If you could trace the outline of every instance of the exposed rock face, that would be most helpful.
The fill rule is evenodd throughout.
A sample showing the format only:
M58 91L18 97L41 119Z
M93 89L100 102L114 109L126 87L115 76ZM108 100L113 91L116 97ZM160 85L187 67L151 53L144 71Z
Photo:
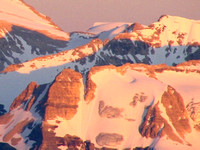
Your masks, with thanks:
M82 85L82 78L81 74L70 69L65 69L58 75L53 83L49 89L47 102L46 103L47 106L45 112L45 118L43 119L48 120L54 119L57 117L61 117L67 119L71 119L76 112L77 106L78 108L78 103L80 100L80 89Z
M170 120L172 123L174 127L181 137L184 138L184 134L190 132L191 132L191 128L189 122L189 120L186 108L184 104L183 98L181 96L173 87L169 86L168 85L167 91L163 94L161 102L164 106L166 110L167 115L169 116Z
M114 39L107 43L100 54L100 58L104 58L101 60L104 61L104 63L116 65L117 66L119 66L126 63L140 63L151 64L151 61L149 57L148 56L150 52L149 51L150 46L147 44L143 42L139 41L135 41L134 43L129 39L123 39L125 38L118 40ZM142 60L136 56L138 55L142 55L145 57ZM104 64L105 65L107 64Z
M144 25L142 25L138 23L135 23L131 25L127 28L128 32L134 32L138 30L141 30L145 28Z
M13 146L18 144L19 140L21 142L22 138L15 138L15 135L21 133L28 128L34 131L27 135L31 139L37 142L33 144L33 148L40 149L51 149L55 150L58 149L58 146L66 146L70 149L75 149L73 148L85 146L84 142L79 138L75 136L66 135L65 137L56 137L54 132L53 132L56 126L48 124L48 120L52 120L58 117L69 120L76 114L78 106L78 102L80 101L81 97L80 91L84 89L80 89L83 87L82 77L81 74L70 69L65 69L57 76L54 82L50 86L49 84L45 85L39 85L35 82L31 82L23 92L15 99L10 107L10 112L15 111L18 109L22 109L26 111L35 111L32 113L39 113L35 115L40 117L44 120L42 125L33 125L35 120L29 119L23 120L15 125L12 130L11 130L2 137L4 142L8 142L10 141ZM0 116L0 124L5 124L10 123L14 116L10 113L7 113L7 114ZM41 139L38 142L36 138ZM42 93L46 90L46 93ZM37 102L37 105L33 105Z
M95 97L94 93L96 88L96 84L92 81L91 76L92 76L92 72L96 70L95 69L91 69L87 77L86 88L87 86L85 94L85 101L89 102Z
M147 107L147 112L143 120L143 122L140 126L139 130L142 135L146 137L152 137L150 138L161 137L165 135L166 135L171 139L178 142L182 143L184 139L184 135L187 133L191 132L191 128L189 122L188 116L184 103L183 99L180 95L173 87L169 86L168 85L167 90L167 91L163 93L161 101L161 104L157 103L154 107L153 105ZM166 113L169 118L169 120L172 124L172 127L170 124L166 119L162 117L161 112L159 108L159 105L163 105L165 107ZM178 134L178 135L173 131L173 127L175 129ZM181 137L182 139L178 138Z
M63 137L65 138L58 138L60 139L59 144L59 146L67 146L69 150L75 150L82 149L84 150L85 148L85 142L84 144L83 140L76 136L72 136L67 134Z
M51 149L56 150L63 146L64 147L70 149L86 149L89 147L94 150L96 145L100 149L110 149L104 147L121 147L126 142L127 134L117 129L117 132L98 131L92 138L94 145L90 143L84 142L84 138L75 134L63 133L66 135L60 136L56 133L60 129L62 122L66 123L66 128L70 129L67 125L68 122L75 124L73 118L77 119L77 125L79 122L86 124L84 119L88 117L88 115L75 118L75 114L79 114L80 110L95 108L95 110L90 111L96 115L97 115L98 119L104 123L108 120L111 128L118 122L126 127L126 125L135 125L135 127L131 128L131 132L138 132L138 126L140 135L149 138L159 138L164 139L165 137L169 140L181 145L187 143L184 136L192 130L189 123L189 115L198 126L199 122L199 115L198 111L199 107L199 103L189 103L186 110L182 96L173 88L160 79L159 76L168 72L179 73L184 75L187 73L195 73L195 79L199 79L198 77L200 72L198 70L188 66L171 67L166 65L159 65L153 66L141 64L128 64L118 67L113 65L105 66L97 66L92 68L88 75L85 95L85 100L80 103L80 100L84 100L84 83L81 74L71 69L65 69L57 76L53 82L39 86L36 82L31 82L27 87L14 101L10 108L10 112L0 117L0 128L2 124L9 124L16 118L11 113L18 108L23 108L23 113L31 112L34 117L39 117L39 121L24 119L14 126L13 130L9 130L6 134L0 135L5 141L10 143L14 146L19 144L23 139L23 137L15 137L14 135L22 133L25 129L36 130L27 135L29 141L30 139L39 143L33 144L32 148L39 149ZM101 86L101 82L96 82L101 80L98 75L101 71L106 74L105 78L108 77L108 84L110 79L117 76L117 84L119 80L119 85L130 86L130 95L123 91L125 95L121 98L122 102L118 101L113 105L118 97L113 96L111 99L115 100L110 104L110 99L105 97L104 93L99 93L100 87L104 90ZM146 88L149 80L157 85L153 91ZM141 113L142 123L138 125L137 116L137 111ZM111 80L114 86L103 83L105 85L114 88L116 81ZM152 149L149 147L142 148L140 144L136 149ZM154 93L158 87L159 96ZM98 94L102 94L104 98L99 98L98 99ZM57 123L55 124L50 124L51 119ZM191 61L191 65L195 64L197 68L199 66ZM36 134L40 135L36 141ZM162 90L167 86L166 92ZM42 109L42 114L37 111ZM92 125L96 123L91 120ZM63 118L58 121L57 118ZM156 101L156 105L152 103ZM144 111L143 107L147 107ZM36 123L38 127L34 127ZM154 97L153 102L151 97ZM158 99L154 96L160 97ZM103 130L108 128L102 128ZM115 93L110 92L114 95Z
M49 85L47 84L39 85L35 82L31 82L21 94L17 97L15 99L11 105L10 107L10 111L14 110L15 109L20 108L26 111L31 111L35 114L36 113L43 118L44 116L45 110L44 112L45 107L46 97L47 94L45 93L43 96L42 94L46 88L48 88ZM33 106L37 101L38 103L38 104L33 107Z
M84 100L83 95L84 97L84 87L81 74L71 69L64 69L55 79L51 84L39 85L32 81L27 87L15 100L11 106L10 111L13 111L20 106L23 110L32 112L32 107L39 109L43 108L43 115L40 115L41 119L40 125L41 129L37 127L39 132L33 132L41 135L40 140L42 145L33 145L34 148L39 149L57 149L61 146L67 147L73 149L83 147L87 147L86 144L82 138L75 135L66 133L66 135L61 137L56 135L55 130L59 128L62 120L57 122L55 125L49 124L49 120L56 120L56 118L63 118L63 120L71 121L74 117L78 110L80 99ZM126 113L126 106L130 109L131 110L138 109L137 106L145 106L146 110L141 109L144 117L139 127L140 134L145 137L152 138L159 138L166 137L171 140L183 144L185 141L185 134L191 131L188 118L190 116L195 122L195 118L198 118L198 113L193 111L194 105L198 111L197 103L188 104L186 111L183 98L172 86L167 86L167 90L162 94L161 99L155 99L159 103L149 105L150 96L146 90L138 90L131 87L138 92L131 91L130 93L134 92L127 101L125 96L126 105L124 107L109 104L108 106L109 99L102 99L97 102L97 106L95 111L100 119L105 120L124 120L132 125L138 121L135 118L134 113L129 116ZM128 64L118 67L112 65L106 66L97 66L92 68L88 75L86 89L85 101L82 102L88 105L95 101L96 92L98 92L98 85L95 79L95 75L102 71L110 72L114 72L121 77L124 76L131 71L137 72L143 74L146 78L150 78L154 80L158 80L157 75L159 73L163 73L166 71L170 71L182 73L186 72L189 73L195 71L191 68L186 70L183 66L175 67L170 67L166 65L150 66L142 64ZM101 131L94 136L96 143L92 147L115 147L115 148L123 142L125 138L120 132L112 132L113 134ZM34 126L29 124L36 123L32 120L25 120L21 121L18 129L18 124L14 130L16 131L9 131L9 134L4 135L4 140L9 142L14 146L23 140L12 135L22 132L22 128L26 129L28 125L32 131L34 130ZM9 113L0 117L0 124L7 123L14 117ZM128 85L135 85L140 83L139 77L135 76L131 76L130 81L128 78ZM33 135L31 132L29 140ZM198 71L194 72L198 75ZM36 141L36 137L34 137L34 141ZM138 128L135 128L137 133ZM147 102L149 106L146 107ZM42 98L38 98L42 95ZM189 116L187 113L188 110Z
M200 52L200 46L188 46L188 48L186 50L187 55L188 55L185 60L187 61L192 60L199 60L200 56L199 50ZM192 53L191 52L193 47L197 47L198 49L196 52Z
M96 141L99 146L116 146L118 145L124 140L122 135L114 133L101 133L96 137Z
M36 82L31 82L27 87L13 102L10 107L10 111L11 111L16 108L20 106L21 104L21 107L25 107L25 105L23 104L27 103L27 108L25 108L23 109L30 110L32 104L33 104L35 98L36 97L32 95L34 95L36 90L39 86ZM28 101L30 102L27 102Z
M105 101L100 101L99 104L99 114L101 117L112 118L117 118L121 117L121 113L123 110L124 109L117 108L110 106L106 106L104 102Z
M5 113L7 114L0 116L0 124L6 124L11 121L11 120L13 117L13 115L9 113Z
M139 94L137 92L133 98L133 101L129 104L134 107L135 107L139 101L140 102L142 103L143 101L144 103L147 98L147 97L143 92Z
M178 142L182 143L182 140L173 132L172 128L167 121L167 120L162 117L160 113L162 112L159 109L158 104L157 104L153 107L152 105L147 107L147 112L144 118L143 117L143 121L139 128L139 130L142 136L154 138L158 137L162 137L162 136L166 135L171 139Z
M81 98L80 97L80 89L83 83L82 82L82 78L81 74L70 69L65 69L56 77L55 81L54 81L49 89L48 93L48 97L45 105L46 105L44 120L44 122L42 128L43 140L40 149L52 149L56 150L58 145L55 141L59 140L58 139L53 132L53 130L57 127L55 126L49 125L47 121L50 120L56 119L58 117L69 120L70 119L76 114L78 106L78 102L79 102Z

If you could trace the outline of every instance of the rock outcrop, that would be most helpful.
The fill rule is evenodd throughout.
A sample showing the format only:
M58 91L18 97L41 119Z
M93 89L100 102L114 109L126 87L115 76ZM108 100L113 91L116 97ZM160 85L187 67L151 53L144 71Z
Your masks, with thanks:
M54 81L49 89L48 94L48 98L46 102L47 108L46 106L45 115L45 120L51 120L56 118L57 117L61 117L67 119L71 119L74 115L76 112L77 107L78 109L78 103L80 100L81 99L80 96L81 89L80 89L83 83L82 82L82 78L81 74L71 69L65 69L56 77L55 81Z
M40 86L35 82L31 82L27 87L13 102L10 107L10 111L14 110L12 109L16 109L16 108L21 106L22 107L26 110L29 111L35 99L34 93L35 95L37 90L37 88Z
M123 109L118 108L110 106L105 105L105 102L104 101L100 101L99 104L99 111L98 109L100 117L111 118L118 118L122 116L121 113L123 110Z
M120 143L124 140L122 135L114 133L101 133L96 137L96 141L99 146L113 146L120 145Z
M174 141L176 141L182 143L182 140L174 133L172 128L165 118L164 119L161 115L161 112L158 106L158 102L155 106L148 106L146 109L147 112L144 118L143 117L143 121L139 128L139 132L140 132L142 136L154 138L158 137L162 137L166 135L171 139Z
M154 105L156 106L151 105L147 107L146 108L147 114L146 112L141 125L140 124L139 130L142 135L146 137L156 138L157 137L162 137L166 135L167 135L167 137L173 140L178 142L183 143L184 137L185 134L191 132L191 128L189 122L189 120L186 108L184 104L183 98L181 96L173 87L169 86L168 86L166 91L165 91L162 96L161 101ZM160 109L159 110L159 105L163 105L165 108L166 113L169 118L168 122L161 114L163 114L162 113Z
M191 128L189 122L189 118L183 98L181 96L173 87L169 86L167 87L167 91L163 94L161 102L165 108L167 114L169 118L172 123L172 124L180 136L181 136L183 139L185 134L191 132Z
M45 110L44 121L42 126L42 130L43 140L40 149L55 149L53 150L59 149L56 147L60 145L59 140L63 139L65 144L63 145L70 145L71 140L74 138L69 135L65 135L67 136L63 138L62 137L56 137L55 133L53 131L55 130L56 126L52 125L49 125L48 120L52 120L57 118L59 117L64 119L69 120L77 113L78 104L81 99L81 93L80 95L82 85L83 83L81 74L70 69L65 69L57 76L55 80L50 87L48 91L48 97L45 104L46 106ZM69 143L67 142L70 141Z

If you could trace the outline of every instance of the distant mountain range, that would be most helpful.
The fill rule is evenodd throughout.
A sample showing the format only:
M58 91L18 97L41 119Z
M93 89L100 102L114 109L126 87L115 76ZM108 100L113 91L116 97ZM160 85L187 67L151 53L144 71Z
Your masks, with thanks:
M167 150L171 149L182 150L200 150L199 140L200 136L200 67L200 20L192 20L175 16L164 15L156 22L148 26L137 23L97 23L86 32L74 32L68 33L64 32L47 18L20 0L2 0L0 7L0 105L0 149L35 150L74 150L78 149L85 150L92 150L96 149L107 150L121 149L126 150L130 149L139 150Z

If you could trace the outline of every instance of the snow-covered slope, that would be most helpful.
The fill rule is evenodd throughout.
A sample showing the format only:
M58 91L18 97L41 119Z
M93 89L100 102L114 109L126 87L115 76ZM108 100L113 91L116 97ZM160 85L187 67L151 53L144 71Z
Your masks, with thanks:
M10 112L7 116L7 123L8 127L6 129L5 120L0 126L2 129L1 137L4 142L7 142L18 149L38 146L42 149L56 148L83 148L87 146L100 148L104 147L122 149L139 147L143 148L147 147L160 150L167 149L187 150L190 149L198 150L200 146L198 140L200 138L199 127L199 110L200 99L199 88L200 74L199 61L194 64L189 64L192 68L171 67L164 65L153 66L141 64L127 64L119 67L111 66L104 66L92 68L87 77L87 84L85 84L81 74L70 69L63 70L56 78L53 82L43 85L38 85L32 82L21 95L16 98L10 108ZM41 145L37 145L39 142L32 138L31 132L39 125L43 128L37 130L43 137L43 141ZM18 126L16 121L19 116L22 123ZM19 126L19 131L12 127ZM18 139L17 144L13 144L15 139ZM26 138L27 144L22 143ZM25 130L21 130L23 126Z
M199 36L200 26L200 20L192 20L184 18L173 16L164 16L159 19L159 21L148 26L144 26L137 23L131 25L124 30L124 32L117 35L104 46L103 51L98 54L99 59L106 59L111 62L115 65L121 65L122 62L139 63L153 64L157 64L164 63L168 65L176 65L183 62L188 60L195 59L195 60L200 59L200 40Z
M1 0L0 11L0 20L6 21L12 25L15 25L23 27L30 29L35 30L51 37L66 39L68 39L69 35L69 34L62 31L55 25L51 22L49 18L36 11L30 6L29 6L22 1L20 0ZM2 29L1 30L1 36L5 35L9 31Z
M27 61L41 55L45 55L60 52L58 51L72 49L89 43L95 38L101 39L104 43L104 47L98 53L94 54L92 60L94 64L99 65L112 64L117 65L121 65L126 62L133 63L137 63L156 64L165 63L169 65L175 65L193 59L199 59L200 57L199 39L197 35L199 31L198 29L200 24L198 21L172 16L163 16L159 21L148 26L141 25L137 23L133 24L123 23L102 23L92 27L89 31L95 33L74 32L70 34L69 42L61 41L52 41L52 39L39 35L36 37L29 36L29 34L38 34L18 27L13 27L13 32L6 35L1 39L5 46L2 47L1 56L1 70L9 65Z
M42 55L54 54L62 50L66 50L67 45L69 38L69 33L64 32L51 22L49 18L41 14L20 0L1 0L0 11L0 70L2 70L6 67L11 64L16 64L21 63Z
M0 44L1 42L0 49L0 70L2 70L6 67L11 64L16 64L24 62L33 59L33 58L45 55L54 54L61 51L66 49L68 42L69 41L58 40L48 37L41 33L24 28L17 26L12 26L12 31L11 31L4 36L4 37L0 38Z
M121 27L119 26L131 25L131 23L121 22L98 22L94 23L93 27L89 28L88 31L89 32L96 34L100 34L99 33L111 30L114 28Z
M97 22L92 26L94 27L89 28L88 32L90 32L96 34L97 37L103 41L106 39L110 39L110 40L112 39L117 35L121 33L125 32L128 26L132 24L130 23L121 22L111 23L101 22Z
M124 38L128 38L132 40L137 40L142 41L154 47L161 47L169 45L173 46L184 45L199 45L199 43L200 39L198 35L200 34L200 20L193 20L175 16L163 15L159 20L159 21L152 24L148 26L135 30L135 31L128 34L124 33L125 34L120 34L116 39Z

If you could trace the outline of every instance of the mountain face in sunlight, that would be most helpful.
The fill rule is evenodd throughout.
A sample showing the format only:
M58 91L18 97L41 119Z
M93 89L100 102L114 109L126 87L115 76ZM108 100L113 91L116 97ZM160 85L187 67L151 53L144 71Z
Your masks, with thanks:
M37 31L46 35L49 36L53 37L57 39L66 39L68 38L68 34L62 31L52 22L51 22L50 18L49 18L42 14L38 12L33 8L24 3L22 0L1 0L0 13L1 20L8 22L9 24L6 25L7 29L13 25L14 25L27 28L32 30ZM11 28L9 30L5 30L0 34L5 34L11 30Z
M0 149L39 149L43 150L50 149L56 150L73 149L91 150L98 149L126 149L165 150L174 149L178 150L199 149L200 145L198 141L200 137L200 53L200 21L173 16L162 16L159 21L147 26L136 23L97 23L86 32L78 32L66 33L62 31L47 18L19 0L2 0L0 11L0 83Z
M0 41L1 45L0 58L0 70L2 70L6 67L11 64L15 64L24 62L43 55L53 54L66 49L68 41L69 34L62 31L55 25L45 16L37 12L32 8L19 0L1 0L0 11Z

